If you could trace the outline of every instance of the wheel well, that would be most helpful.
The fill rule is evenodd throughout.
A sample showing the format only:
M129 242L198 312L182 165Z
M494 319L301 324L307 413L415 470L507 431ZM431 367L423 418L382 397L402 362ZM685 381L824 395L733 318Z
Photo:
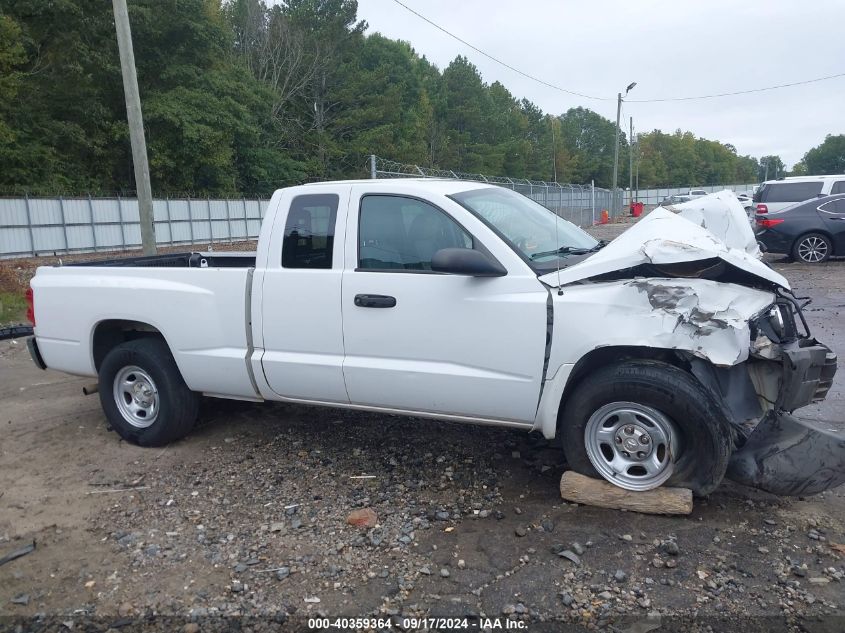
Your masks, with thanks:
M680 368L686 371L690 371L689 360L681 353L676 350L650 347L624 346L610 346L593 349L582 357L575 365L567 381L558 410L558 423L559 423L564 404L568 398L581 381L598 368L617 362L634 359L660 361Z
M143 322L127 320L107 320L98 323L94 331L92 349L95 368L99 371L101 365L106 356L113 348L122 343L147 337L156 337L165 339L159 330L152 326Z
M826 229L819 229L813 230L806 231L795 238L790 248L790 256L794 251L796 246L801 239L811 234L820 234L827 238L831 246L831 255L836 255L835 242L832 235Z

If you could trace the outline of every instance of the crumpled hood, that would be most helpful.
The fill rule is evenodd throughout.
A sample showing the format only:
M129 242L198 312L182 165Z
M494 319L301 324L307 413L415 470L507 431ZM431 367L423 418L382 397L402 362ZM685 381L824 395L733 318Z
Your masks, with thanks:
M773 283L785 289L790 289L788 280L744 249L729 247L713 233L694 222L662 208L657 208L595 254L576 264L541 276L541 282L553 287L566 285L601 275L645 264L665 265L719 258L725 262L759 278Z
M728 189L676 205L672 205L672 210L676 211L678 215L706 229L730 248L743 250L749 254L759 259L762 255L754 233L749 222L748 216L734 193Z

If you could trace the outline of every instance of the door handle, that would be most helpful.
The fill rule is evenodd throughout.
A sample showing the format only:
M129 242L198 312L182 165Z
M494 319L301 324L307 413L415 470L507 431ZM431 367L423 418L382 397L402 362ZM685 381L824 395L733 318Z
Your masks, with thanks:
M396 306L396 298L392 296L367 294L359 294L354 296L354 304L359 307L370 308L391 308Z

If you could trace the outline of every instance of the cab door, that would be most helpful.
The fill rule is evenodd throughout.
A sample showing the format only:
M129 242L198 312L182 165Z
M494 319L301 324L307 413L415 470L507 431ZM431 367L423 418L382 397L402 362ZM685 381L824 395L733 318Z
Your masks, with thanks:
M280 215L273 228L262 284L260 313L263 344L262 368L268 385L274 393L285 398L326 402L348 403L348 399L343 378L343 335L341 317L341 288L344 249L345 211L349 193L349 186L315 186L287 191L279 203Z
M344 353L343 373L351 403L395 410L527 423L535 419L545 355L548 292L525 263L499 260L508 270L507 276L479 277L431 272L431 258L440 248L486 249L479 236L483 225L455 203L444 199L440 206L416 197L375 193L363 185L355 185L350 200L342 294ZM488 242L496 239L489 230L483 235Z

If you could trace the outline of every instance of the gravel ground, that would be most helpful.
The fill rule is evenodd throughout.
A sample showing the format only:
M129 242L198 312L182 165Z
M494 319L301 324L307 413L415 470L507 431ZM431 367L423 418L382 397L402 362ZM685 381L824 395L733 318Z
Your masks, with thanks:
M398 629L406 616L497 617L531 631L599 629L622 631L845 631L845 488L808 498L782 499L727 483L683 518L655 517L562 503L557 488L564 465L560 451L540 438L515 431L293 405L240 403L209 399L203 403L200 425L191 436L164 449L143 449L123 443L106 425L96 397L83 397L81 387L89 381L33 367L22 342L0 342L0 556L35 540L35 551L0 567L0 630L34 630L250 630L305 629L311 616L388 617ZM813 267L776 261L772 264L815 301L807 315L817 336L845 357L841 261ZM835 422L845 420L845 391L840 373L826 402L803 409L801 415ZM599 237L613 238L624 224L596 228Z

